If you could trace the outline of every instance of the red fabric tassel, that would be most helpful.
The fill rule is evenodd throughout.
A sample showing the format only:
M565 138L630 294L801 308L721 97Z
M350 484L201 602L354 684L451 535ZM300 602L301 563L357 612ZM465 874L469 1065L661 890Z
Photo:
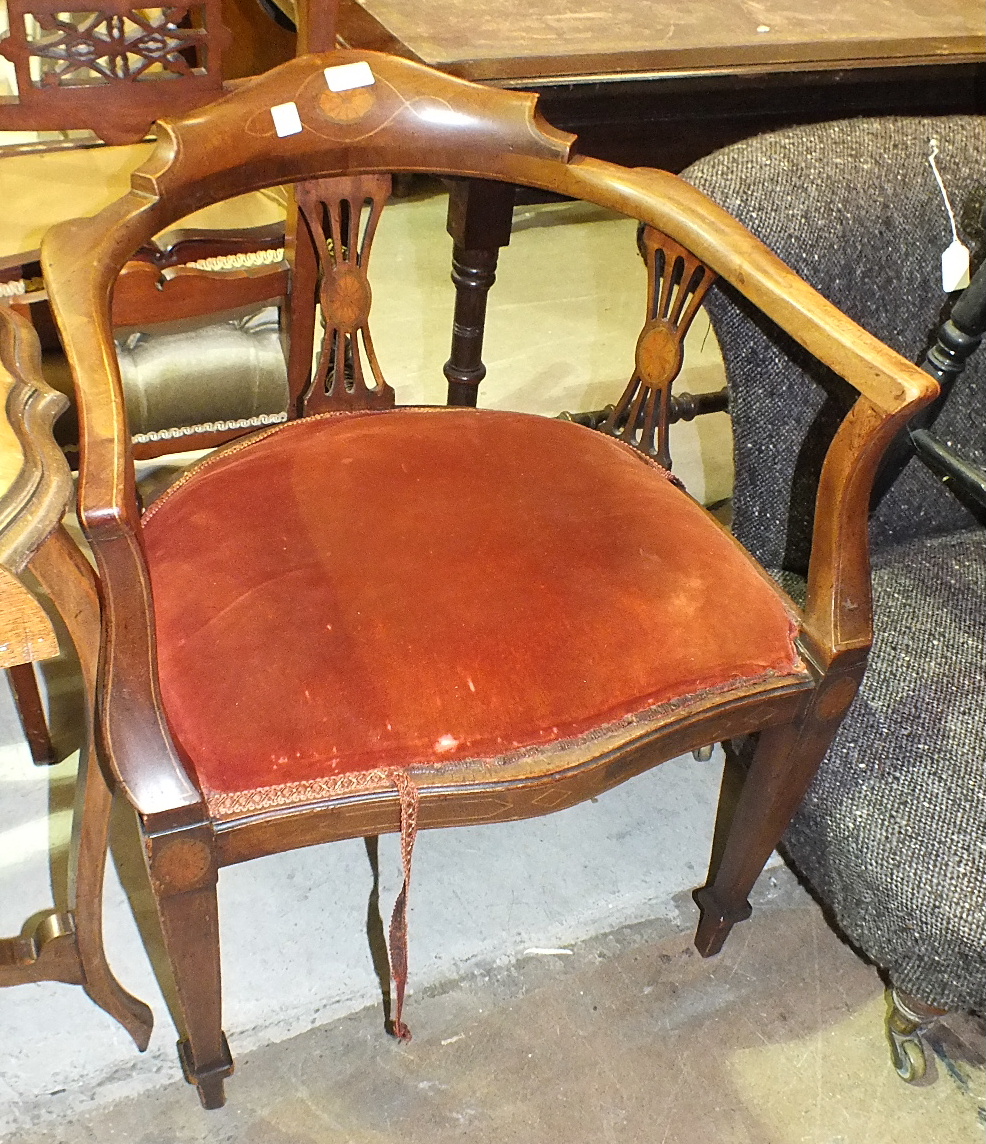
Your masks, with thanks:
M400 813L401 854L404 878L403 885L395 903L390 925L389 937L391 974L396 988L396 1009L392 1030L393 1035L403 1042L409 1042L412 1038L411 1032L402 1019L402 1015L408 969L407 903L411 876L411 866L414 842L416 837L419 800L419 792L405 771L395 771L390 775L399 795Z

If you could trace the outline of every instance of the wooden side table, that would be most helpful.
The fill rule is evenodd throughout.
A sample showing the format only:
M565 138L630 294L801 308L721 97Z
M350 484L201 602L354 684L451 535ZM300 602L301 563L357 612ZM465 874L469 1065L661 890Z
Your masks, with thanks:
M152 1026L151 1009L121 987L106 962L102 939L102 887L107 852L111 793L95 756L91 724L100 619L98 594L94 572L61 523L72 496L71 473L51 434L51 425L67 404L67 399L42 381L39 344L30 323L8 306L0 306L0 392L7 416L0 417L0 668L28 665L59 654L57 638L46 613L21 578L29 569L53 601L74 643L82 668L89 730L80 758L73 823L68 911L49 910L35 927L17 936L0 939L0 987L49 980L81 985L92 1000L124 1026L141 1050L147 1046Z

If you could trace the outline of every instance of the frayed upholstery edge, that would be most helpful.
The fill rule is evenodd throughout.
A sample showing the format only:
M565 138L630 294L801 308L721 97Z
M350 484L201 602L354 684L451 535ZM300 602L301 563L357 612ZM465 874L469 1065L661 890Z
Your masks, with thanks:
M496 756L484 756L446 762L405 764L399 767L381 767L331 776L239 791L219 791L203 786L203 794L211 815L220 821L246 814L297 807L339 796L379 791L396 785L394 775L454 775L459 771L480 768L490 771L529 759L563 753L635 727L645 730L671 713L700 699L730 692L738 686L788 680L793 683L810 678L809 670L799 661L788 674L770 671L751 677L739 677L712 688L704 689L628 715L582 734L538 745L527 746Z
M397 790L400 806L400 831L403 883L394 905L389 931L389 952L390 970L396 989L396 1003L391 1032L401 1042L409 1042L412 1038L411 1031L403 1020L403 1010L408 974L408 926L407 913L411 876L413 850L418 828L419 791L406 771L396 770L389 776Z

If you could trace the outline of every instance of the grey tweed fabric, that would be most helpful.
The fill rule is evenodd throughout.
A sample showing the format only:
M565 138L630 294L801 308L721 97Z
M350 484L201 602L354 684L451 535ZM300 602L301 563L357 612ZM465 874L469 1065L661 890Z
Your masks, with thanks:
M863 686L786 838L787 852L852 942L886 970L899 987L941 1007L986 1010L986 536L974 517L913 460L872 519L876 639ZM942 119L864 119L791 129L739 143L693 165L682 176L721 203L836 305L910 359L917 359L949 307L940 282L940 254L952 239L947 215L927 160L930 138L938 139L940 169L966 245L983 248L979 221L986 180L986 120L967 116ZM736 445L735 532L786 583L806 572L814 496L823 453L852 397L848 389L727 288L714 291L708 305L726 364ZM978 352L934 427L937 436L981 464L986 463L986 353Z
M871 662L860 691L785 840L787 851L854 943L888 972L896 986L943 1008L986 1009L986 537L986 531L977 529L913 541L883 551L874 558L875 639Z
M850 120L777 132L726 148L688 168L682 176L729 210L810 283L857 322L911 360L916 360L948 307L940 280L940 255L951 240L947 215L927 160L930 138L940 141L938 163L967 246L975 248L981 240L979 217L986 188L986 118L951 117L934 119L896 118ZM814 492L824 452L847 407L852 391L731 291L716 289L707 301L726 364L736 447L737 479L733 510L735 531L766 566L803 574L807 567ZM974 521L920 464L913 461L880 507L871 533L875 547L971 525ZM984 405L986 353L974 357L936 426L936 435L972 459L986 460Z

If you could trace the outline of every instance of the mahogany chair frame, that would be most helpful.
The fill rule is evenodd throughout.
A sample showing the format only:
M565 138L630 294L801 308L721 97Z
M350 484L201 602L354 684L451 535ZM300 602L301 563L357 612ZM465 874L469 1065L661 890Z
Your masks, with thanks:
M6 418L23 455L20 469L0 500L0 667L28 666L58 654L58 640L41 605L21 578L28 570L36 577L61 614L81 662L86 711L92 715L100 621L99 596L94 572L61 523L73 493L69 467L51 435L51 425L68 400L41 380L37 341L28 322L8 308L0 307L0 368L6 399ZM49 910L21 935L0 939L0 987L49 980L81 985L93 1001L123 1025L141 1050L147 1046L152 1026L151 1010L121 987L107 964L102 942L102 899L112 794L96 756L90 717L79 764L71 843L67 910Z
M866 505L883 448L938 388L931 378L858 327L808 286L722 209L669 173L627 169L572 153L573 137L549 127L536 112L536 96L482 88L406 61L369 52L339 52L295 59L201 111L159 125L157 150L132 179L132 192L93 218L56 225L45 240L42 257L50 297L76 379L82 422L80 516L98 562L104 605L97 687L98 740L104 761L141 821L148 867L178 985L183 1019L181 1050L184 1069L206 1107L219 1107L232 1063L221 1027L216 887L219 867L314 843L399 830L402 800L391 784L318 802L218 819L211 815L167 729L156 672L153 600L142 547L131 447L112 337L111 295L116 277L136 249L190 209L262 186L315 180L314 198L331 210L316 181L421 171L525 185L595 203L645 222L650 229L651 302L623 417L609 427L646 452L662 454L667 389L680 364L687 291L676 287L720 276L853 387L859 395L831 444L820 479L806 604L794 613L803 674L704 695L646 724L613 730L587 748L559 752L550 763L519 759L496 768L465 765L455 773L415 771L422 829L531 817L576 804L684 751L759 730L759 747L707 886L696 893L702 915L695 941L703 956L717 952L734 923L749 916L748 892L788 823L859 684L872 636ZM358 344L369 301L356 270L335 264L296 286L313 301L318 288L330 324ZM352 63L368 64L376 80L370 92L328 93L323 68ZM277 138L270 108L294 101L304 130ZM687 259L688 277L673 270L681 251Z

